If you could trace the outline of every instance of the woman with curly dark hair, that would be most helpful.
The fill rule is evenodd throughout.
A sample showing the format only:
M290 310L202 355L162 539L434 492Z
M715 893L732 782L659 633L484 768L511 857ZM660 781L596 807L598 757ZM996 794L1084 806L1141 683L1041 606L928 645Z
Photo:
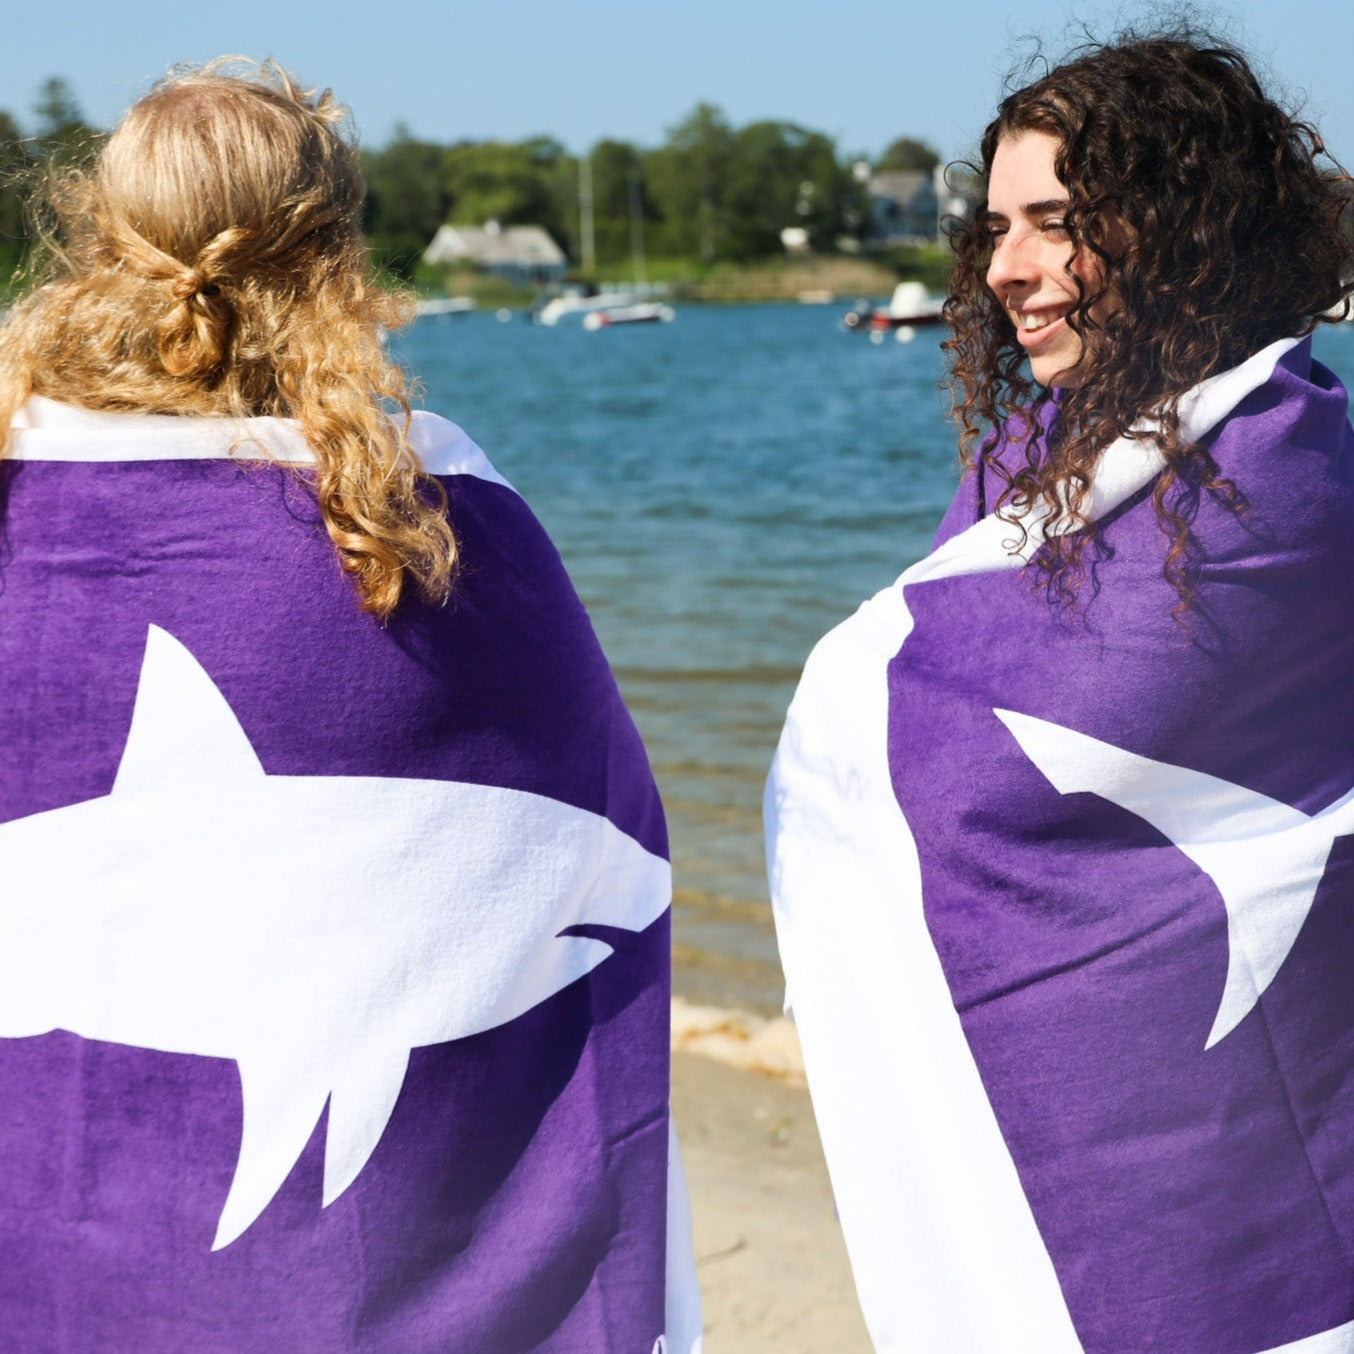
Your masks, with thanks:
M1325 148L1317 132L1266 98L1241 54L1229 49L1161 37L1085 55L1006 99L982 138L982 162L989 186L988 206L955 238L957 261L947 313L955 334L949 343L965 465L975 465L984 432L1063 393L1057 439L1030 438L1017 464L993 463L1001 499L1041 503L1051 519L1068 523L1038 556L1037 568L1060 588L1073 589L1090 542L1080 496L1100 453L1152 410L1157 424L1150 434L1167 464L1153 486L1153 503L1170 543L1164 568L1187 603L1190 513L1199 492L1239 502L1206 445L1181 438L1179 402L1192 388L1277 340L1308 332L1323 315L1342 306L1350 291L1349 178L1319 164ZM1004 216L991 191L1027 187L1032 158L1050 193L1042 213ZM1046 248L1046 285L1031 290L1022 224L1035 229Z
M791 709L767 794L768 840L782 956L862 1305L881 1351L1354 1352L1354 739L1354 445L1345 390L1311 355L1312 329L1349 306L1350 179L1323 158L1321 138L1265 94L1244 57L1230 46L1178 33L1090 48L1004 100L982 141L983 208L957 238L948 346L966 476L931 553L817 646Z

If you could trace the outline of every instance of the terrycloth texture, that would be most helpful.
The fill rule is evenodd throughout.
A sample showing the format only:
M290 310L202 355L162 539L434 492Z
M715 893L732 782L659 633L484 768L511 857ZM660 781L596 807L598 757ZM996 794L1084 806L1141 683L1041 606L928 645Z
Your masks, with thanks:
M93 415L35 399L25 408L8 466L0 550L0 889L0 1345L30 1354L328 1351L649 1353L660 1346L687 1354L700 1343L679 1167L669 1210L668 1032L669 873L662 813L642 748L559 557L526 507L458 428L417 415L414 445L447 487L464 565L448 608L405 603L385 628L361 613L295 468L249 460L252 440L280 461L308 459L288 424Z
M1105 549L1076 610L1054 606L1010 552L1021 533L993 516L978 522L973 476L963 486L933 553L817 646L792 707L768 791L768 839L783 963L858 1286L875 1342L881 1351L1163 1354L1344 1353L1354 1349L1354 690L1354 450L1345 392L1302 343L1284 342L1201 388L1184 415L1250 504L1240 516L1204 496L1193 526L1200 553L1194 612L1178 625L1149 488L1160 461L1129 442L1107 450L1094 484Z

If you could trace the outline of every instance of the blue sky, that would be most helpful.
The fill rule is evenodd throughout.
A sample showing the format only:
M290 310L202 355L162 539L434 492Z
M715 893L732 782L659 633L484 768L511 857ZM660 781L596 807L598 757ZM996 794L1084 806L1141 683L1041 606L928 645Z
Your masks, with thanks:
M567 0L346 0L296 7L283 0L226 0L216 5L71 1L50 7L27 0L6 13L0 60L0 105L25 121L42 78L56 73L70 80L91 119L106 126L169 64L230 52L276 57L311 83L330 85L352 109L367 144L382 145L400 120L428 139L505 138L549 132L578 152L606 135L653 145L700 99L715 102L738 124L767 117L794 121L835 136L843 150L876 153L897 135L929 139L949 159L972 148L1024 37L1038 34L1056 51L1072 18L1113 30L1116 15L1142 13L1141 6L1061 1L1023 6L979 0L860 0L838 7L801 0L690 0L680 5L639 0L578 3ZM1354 4L1349 0L1234 0L1196 11L1246 46L1280 88L1300 97L1341 159L1354 163Z

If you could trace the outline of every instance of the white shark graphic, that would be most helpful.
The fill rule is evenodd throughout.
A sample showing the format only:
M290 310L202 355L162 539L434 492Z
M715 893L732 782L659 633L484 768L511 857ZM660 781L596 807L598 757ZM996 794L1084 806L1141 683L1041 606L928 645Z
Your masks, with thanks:
M1030 759L1061 794L1092 793L1126 809L1150 823L1214 881L1227 911L1229 947L1228 969L1221 1004L1205 1046L1211 1048L1235 1028L1253 1008L1285 962L1311 908L1335 839L1354 831L1354 789L1314 816L1263 795L1207 774L1142 757L1051 722L999 709L994 710Z
M383 1133L403 1083L410 1049L460 1039L511 1021L592 970L613 951L603 940L559 934L580 923L641 930L661 916L670 901L670 867L598 815L541 796L479 784L379 777L267 775L228 703L186 647L152 625L125 750L110 795L0 824L0 1037L32 1036L59 1028L90 1038L150 1049L234 1059L239 1065L244 1125L237 1166L212 1247L229 1245L254 1222L286 1179L329 1102L322 1202L332 1203L358 1176Z

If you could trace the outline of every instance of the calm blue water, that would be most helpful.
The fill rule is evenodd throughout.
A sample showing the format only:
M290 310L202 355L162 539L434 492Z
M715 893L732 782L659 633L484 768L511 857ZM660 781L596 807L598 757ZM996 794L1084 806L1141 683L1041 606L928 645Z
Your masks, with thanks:
M875 345L836 328L841 307L762 306L682 308L675 323L589 333L572 324L551 329L479 315L421 322L397 341L397 351L426 385L426 404L461 424L528 499L556 542L589 609L647 745L668 807L679 896L757 904L765 901L760 816L761 786L802 661L818 637L924 553L957 481L954 440L938 385L944 373L938 331L922 331L912 343ZM1318 334L1318 354L1354 386L1354 325ZM711 945L747 950L746 936L710 933Z

